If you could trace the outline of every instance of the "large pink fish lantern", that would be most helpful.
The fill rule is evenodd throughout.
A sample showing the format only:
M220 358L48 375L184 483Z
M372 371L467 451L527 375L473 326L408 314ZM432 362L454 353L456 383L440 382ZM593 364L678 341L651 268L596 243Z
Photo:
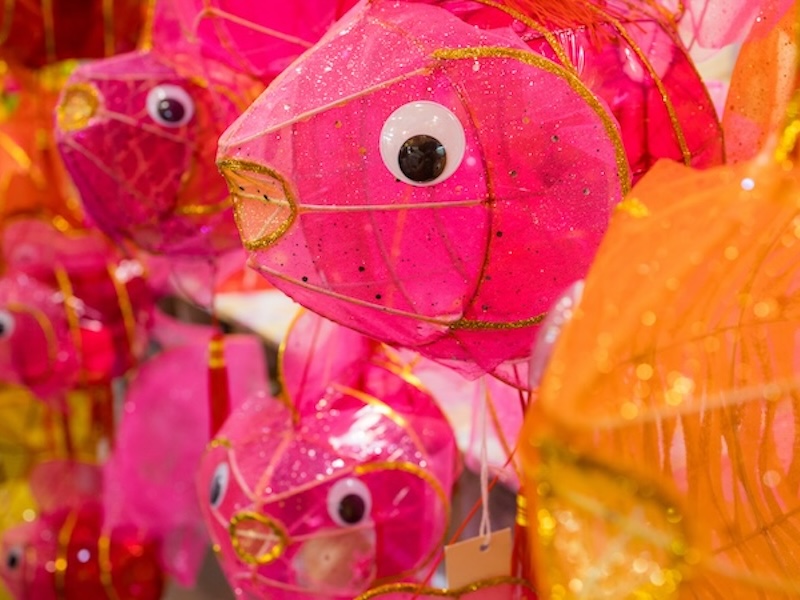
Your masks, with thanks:
M669 27L642 9L615 10L600 3L544 3L539 15L536 3L526 2L527 14L490 0L468 2L375 0L358 4L313 48L289 69L221 137L218 163L229 185L244 246L251 251L251 264L274 284L311 310L383 341L410 348L473 376L499 370L511 381L521 382L508 367L528 354L539 322L560 291L585 273L605 229L611 209L634 180L661 156L703 167L723 159L718 122L701 81Z
M423 573L443 541L448 519L450 490L458 469L453 432L429 394L418 386L408 366L394 361L357 334L310 317L295 327L282 364L286 394L280 399L255 398L233 413L203 458L197 483L210 532L227 578L236 592L244 597L282 599L323 598L349 599L380 582L413 578Z
M211 257L240 247L226 186L214 167L217 138L280 71L292 59L305 50L332 21L335 0L315 3L329 7L308 20L304 2L270 4L226 1L214 3L195 0L157 0L151 42L139 51L83 65L75 72L64 91L58 111L58 138L60 151L88 213L103 230L116 239L129 239L148 251L172 255ZM247 52L247 61L240 58L249 46L237 50L227 42L242 29L250 33L241 39L252 45L254 35L266 44L256 57ZM255 60L265 63L257 68Z
M208 546L208 541L194 484L194 476L207 443L210 417L208 403L201 400L208 396L208 380L197 375L206 367L208 339L212 333L207 330L193 341L161 352L142 364L131 378L113 451L105 467L104 497L109 525L134 524L160 541L162 562L167 573L184 585L193 585ZM230 392L233 408L238 407L245 399L268 392L266 361L260 339L253 336L233 335L228 337L225 346L225 359L229 366Z

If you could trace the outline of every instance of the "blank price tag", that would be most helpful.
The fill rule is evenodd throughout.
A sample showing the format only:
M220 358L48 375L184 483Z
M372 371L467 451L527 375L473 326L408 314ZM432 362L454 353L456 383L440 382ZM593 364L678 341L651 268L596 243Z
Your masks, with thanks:
M512 543L511 529L506 529L492 533L486 548L482 548L484 540L483 536L466 540L445 547L445 561L446 573L449 589L462 588L478 581L491 578L511 575Z

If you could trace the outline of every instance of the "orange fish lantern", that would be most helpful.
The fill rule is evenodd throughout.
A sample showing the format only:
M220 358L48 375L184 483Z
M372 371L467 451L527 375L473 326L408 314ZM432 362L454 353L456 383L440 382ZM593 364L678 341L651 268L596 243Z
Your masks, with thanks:
M133 50L138 40L145 21L146 0L5 0L0 11L0 58L31 68L39 68L65 59L84 58L98 58Z
M654 167L619 207L585 283L584 294L561 331L521 435L536 580L544 597L564 599L628 598L695 599L797 598L800 593L800 428L797 420L800 409L800 171L794 147L800 121L792 122L774 157L764 152L751 161L699 172L666 161Z

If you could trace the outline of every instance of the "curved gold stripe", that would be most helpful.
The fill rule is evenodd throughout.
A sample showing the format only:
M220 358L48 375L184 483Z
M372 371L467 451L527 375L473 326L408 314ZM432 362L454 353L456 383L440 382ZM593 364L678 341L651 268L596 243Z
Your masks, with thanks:
M147 0L144 12L144 21L138 46L138 51L146 52L152 50L153 46L153 34L156 9L156 0Z
M85 363L83 352L79 318L73 305L75 298L72 285L68 274L64 268L59 265L54 268L54 270L60 291L62 292L64 309L71 337L76 350L76 354L78 358L81 382L84 387L88 384L88 378L84 367Z
M595 12L604 16L629 46L645 68L656 86L666 109L680 148L683 160L688 167L691 163L692 156L674 106L669 96L668 91L662 80L658 76L654 67L642 50L635 42L620 21L605 13L590 3L586 3L588 7Z
M221 201L213 204L206 205L196 204L179 205L176 209L176 214L187 216L199 216L217 214L233 207L230 195Z
M111 57L115 54L114 31L114 0L103 0L102 8L103 22L104 55L107 57Z
M282 339L279 345L277 357L277 378L280 388L276 398L284 404L291 413L293 422L296 427L299 423L300 415L297 409L295 400L288 391L286 384L284 364L288 340L292 332L306 311L306 308L299 309L290 322L286 333Z
M42 330L47 342L47 356L48 360L51 364L55 364L57 356L57 340L54 328L50 320L43 311L33 307L17 303L11 303L7 305L8 310L14 312L28 314L34 318L39 326Z
M63 524L59 530L57 538L57 555L54 564L55 569L54 574L54 584L56 596L59 600L66 600L65 580L66 572L68 565L68 547L75 527L77 523L78 515L77 511L73 509L68 514Z
M404 430L409 437L420 452L430 461L431 457L429 451L425 446L417 433L410 425L405 417L404 417L383 401L376 397L360 390L341 385L337 383L333 383L332 388L361 402L376 409L399 427Z
M15 10L15 0L5 0L3 7L3 26L1 31L0 29L0 46L4 45L7 41L10 34Z
M520 329L530 327L541 323L546 317L548 313L542 313L535 316L520 320L504 322L488 321L481 321L462 318L455 322L448 327L452 330L489 330Z
M407 593L422 597L427 596L451 598L458 599L465 595L501 585L517 586L533 592L537 592L532 583L524 579L507 576L500 576L482 580L460 588L448 589L431 588L418 583L395 583L374 587L358 596L353 600L371 600L388 594Z
M56 62L55 32L53 8L53 0L41 0L43 25L45 30L45 47L48 63Z
M542 35L558 58L562 63L563 67L577 75L577 68L567 55L563 48L551 31L528 16L512 8L503 5L493 0L474 0L475 2L492 7L505 13Z
M113 564L111 560L111 535L108 531L104 529L99 537L97 542L98 556L98 563L100 571L99 575L100 581L107 596L108 600L120 600L113 585Z
M107 263L107 271L114 287L127 338L128 346L132 360L135 356L136 321L133 308L129 293L126 285L117 278L113 263Z
M356 476L381 471L404 471L421 479L430 485L442 503L445 512L441 538L432 547L430 551L417 565L405 572L399 573L375 582L374 585L381 585L381 581L389 581L406 577L416 572L430 563L443 546L447 536L447 525L450 521L451 509L449 498L438 479L429 472L415 464L407 462L372 462L357 466L353 469Z
M626 195L630 188L630 169L622 140L615 119L609 115L599 100L580 79L576 74L533 52L501 47L473 47L454 49L442 49L434 51L432 57L441 60L473 60L481 58L510 58L548 72L565 81L587 104L597 115L602 122L607 135L615 150L617 171L620 182L622 195Z

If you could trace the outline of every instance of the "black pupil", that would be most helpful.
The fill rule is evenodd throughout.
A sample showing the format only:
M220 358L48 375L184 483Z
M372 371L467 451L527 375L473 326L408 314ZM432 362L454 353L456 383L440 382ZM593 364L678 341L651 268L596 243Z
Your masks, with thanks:
M215 476L212 480L211 484L210 493L210 502L212 506L215 506L220 499L222 491L222 485L220 476Z
M7 555L7 567L10 569L15 569L19 566L20 558L17 552L13 551Z
M0 321L0 336L2 336L4 335L6 331L6 327L5 323L1 320Z
M435 180L444 171L446 164L446 150L440 141L433 137L426 135L416 135L407 140L400 149L398 159L400 168L404 175L414 182L429 182Z
M350 494L341 499L339 504L338 513L343 522L350 524L358 524L364 517L366 506L364 499L356 494Z
M181 102L172 98L163 98L158 103L157 110L160 117L167 122L174 123L180 122L184 118L185 112L185 108Z

